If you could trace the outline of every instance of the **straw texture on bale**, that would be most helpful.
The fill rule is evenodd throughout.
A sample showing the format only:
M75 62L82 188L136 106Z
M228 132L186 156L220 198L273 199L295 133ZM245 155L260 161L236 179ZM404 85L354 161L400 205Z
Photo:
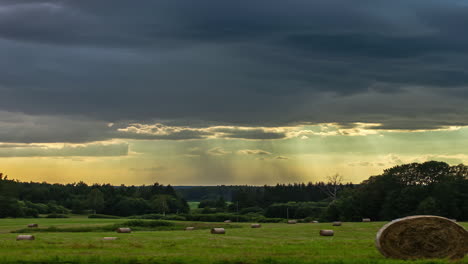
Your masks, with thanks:
M319 234L321 235L319 236L334 236L334 231L332 230L320 230Z
M17 240L35 240L35 237L32 235L18 235L16 239Z
M211 230L211 234L225 234L225 229L223 228L212 228Z
M38 224L28 224L28 227L31 228L37 228L38 226Z
M233 221L229 220L225 220L224 223L231 223Z
M130 233L133 231L129 228L118 228L117 231L117 233Z
M388 258L403 259L443 258L449 258L454 259L459 258L463 258L468 251L468 232L461 226L449 219L443 217L422 215L423 216L412 216L394 220L381 228L378 232L376 238L376 246L381 253Z
M291 224L297 224L297 221L295 220L288 220L288 222L286 223Z
M342 224L342 222L336 221L337 222L333 222L332 225L335 226L341 226Z
M364 218L363 217L362 222L371 222L371 219L369 218Z
M108 241L117 240L120 238L116 237L103 237L103 240Z
M186 227L185 230L189 231L194 230L195 230L195 227Z
M261 226L261 224L251 224L251 228L260 228Z

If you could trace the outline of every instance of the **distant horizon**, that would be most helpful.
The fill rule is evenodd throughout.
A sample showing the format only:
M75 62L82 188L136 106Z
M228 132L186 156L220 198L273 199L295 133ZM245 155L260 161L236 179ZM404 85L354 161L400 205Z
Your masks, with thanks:
M227 184L205 185L178 185L168 184L161 182L157 182L139 185L118 184L104 183L92 183L84 182L86 185L91 186L96 184L101 185L106 185L108 184L114 187L118 187L122 185L127 186L133 186L137 187L144 186L149 186L157 183L164 186L169 186L176 188L180 188L203 187L208 187L231 186L248 186L257 187L268 186L296 184L306 184L310 183L315 184L322 183L326 183L326 181L321 181L319 182L290 182L286 183L264 184L260 185L242 184ZM52 184L57 184L64 185L81 183L79 182L68 182L64 183L60 182L53 182L41 181L43 182L35 181L24 181L14 178L10 178L7 174L9 180L14 180L25 183L37 183L39 184L44 183L54 185ZM343 182L343 184L349 184L358 185L361 183Z
M280 185L297 184L307 184L311 183L314 184L323 183L327 183L328 180L325 178L319 181L305 181L287 182L283 182L259 184L212 184L208 185L184 184L174 184L157 181L151 183L139 184L138 185L132 184L118 183L116 184L108 182L103 182L99 183L95 182L92 183L83 181L67 182L58 182L36 181L27 181L12 177L6 173L0 171L0 175L4 177L7 176L9 180L16 180L22 182L44 183L51 184L60 184L64 185L69 184L75 184L81 182L83 182L89 186L96 184L102 185L106 185L108 184L115 187L118 187L122 185L127 186L149 186L157 183L158 184L167 186L169 185L173 187L179 188L202 187L232 186L251 186L255 187L270 186ZM343 179L341 183L344 184L348 184L359 185L365 180L369 179L370 177L377 176L381 175L385 169L389 169L390 167L386 168L379 174L370 175L362 181L358 182L347 181L345 177ZM451 166L460 165L465 165L462 163L456 164L452 164L446 163ZM399 164L394 166L405 165L403 164ZM331 176L330 174L326 176Z

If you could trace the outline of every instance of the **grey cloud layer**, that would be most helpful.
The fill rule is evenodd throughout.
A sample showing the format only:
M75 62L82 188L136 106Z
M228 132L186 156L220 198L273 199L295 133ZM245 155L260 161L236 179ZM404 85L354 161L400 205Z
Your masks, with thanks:
M220 1L214 0L108 1L74 0L52 1L0 1L0 94L2 99L0 110L46 116L85 116L89 119L110 122L129 120L149 124L155 119L172 120L187 125L206 122L225 125L272 126L306 122L321 123L335 122L345 124L355 122L383 123L384 129L422 129L453 125L467 125L468 65L468 36L464 33L468 24L468 5L463 1L416 0L412 1L326 0L318 1L290 0ZM283 138L281 133L266 134L261 131L221 132L233 138ZM178 139L201 138L209 135L188 130L177 133ZM80 141L102 137L109 128L95 130L99 135L80 134ZM62 134L72 137L74 124L65 118L59 126L70 131ZM155 139L156 135L134 134L142 138ZM34 142L24 138L15 142Z
M38 115L29 115L21 113L16 113L0 111L0 142L37 143L72 142L74 143L106 140L110 138L111 129L104 122L100 122L81 117L50 116Z
M192 140L213 138L228 139L265 140L283 139L288 137L286 128L252 127L220 126L197 127L181 126L170 126L159 123L153 124L140 124L136 123L130 124L123 122L115 124L91 119L78 116L65 116L31 115L21 113L0 111L0 143L10 143L8 144L0 144L0 148L13 148L17 146L22 146L14 143L55 143L60 142L79 143L83 143L116 139L157 140Z
M14 145L10 144L0 145L0 157L94 157L117 156L124 156L128 155L128 150L129 148L127 143L120 143L108 144L92 143L94 144L80 145L66 145L59 147L52 147L45 145L23 144L25 145Z

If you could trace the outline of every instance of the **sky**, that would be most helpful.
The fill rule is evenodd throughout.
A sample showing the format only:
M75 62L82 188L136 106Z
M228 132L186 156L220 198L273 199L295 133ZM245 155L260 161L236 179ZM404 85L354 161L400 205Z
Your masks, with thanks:
M438 160L454 165L468 162L468 0L287 0L138 0L0 0L0 171L12 178L27 181L107 183L116 184L151 184L155 182L174 185L267 184L321 181L338 172L346 181L358 183L390 167L405 163Z

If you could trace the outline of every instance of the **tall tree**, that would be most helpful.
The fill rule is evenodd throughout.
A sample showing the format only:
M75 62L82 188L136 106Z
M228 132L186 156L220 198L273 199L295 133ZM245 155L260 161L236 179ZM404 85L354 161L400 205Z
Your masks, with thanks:
M151 204L152 208L153 209L157 212L162 214L165 215L170 209L169 205L170 203L171 196L167 195L163 194L165 195L158 195L154 196L154 197Z
M326 184L322 186L322 191L333 201L337 199L337 197L338 193L343 186L343 176L337 173L337 174L332 175L326 177L327 181L327 183Z
M99 189L95 188L93 189L92 189L88 195L87 200L88 207L93 210L93 212L95 215L97 211L101 210L104 206L104 197L102 193Z

